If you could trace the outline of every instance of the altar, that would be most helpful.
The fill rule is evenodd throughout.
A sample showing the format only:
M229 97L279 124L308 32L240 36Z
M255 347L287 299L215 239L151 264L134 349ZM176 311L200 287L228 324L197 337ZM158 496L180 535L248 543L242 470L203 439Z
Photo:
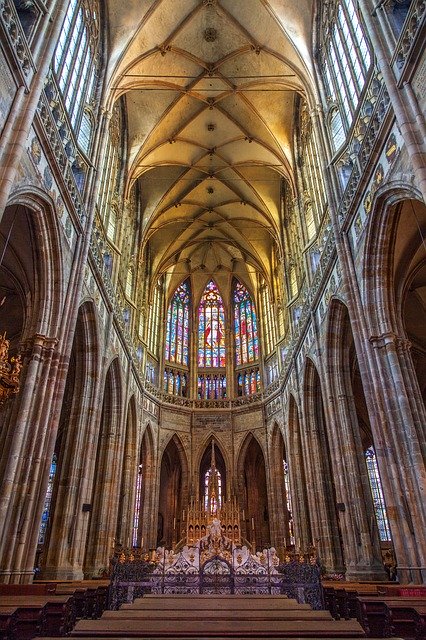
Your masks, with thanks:
M288 554L282 563L273 547L254 553L246 546L235 542L225 534L225 529L218 518L214 517L206 529L206 535L192 545L186 545L178 550L158 548L150 555L137 556L133 551L127 553L123 551L113 564L110 594L110 607L115 609L125 602L130 602L146 593L163 594L285 594L302 603L307 602L314 608L319 609L323 607L323 600L319 566L314 549L307 553Z

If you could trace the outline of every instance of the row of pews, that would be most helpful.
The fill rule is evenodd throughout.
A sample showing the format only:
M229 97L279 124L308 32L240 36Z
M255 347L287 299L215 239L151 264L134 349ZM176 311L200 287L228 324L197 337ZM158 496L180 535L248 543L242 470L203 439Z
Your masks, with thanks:
M46 635L55 637L68 635L74 627L78 619L95 619L100 617L107 606L109 581L92 580L94 581L58 582L49 582L38 584L19 585L11 584L0 584L0 640L29 640L34 637Z
M356 618L360 623L368 637L401 637L405 640L426 640L426 587L411 585L390 585L381 583L324 583L325 604L335 620Z

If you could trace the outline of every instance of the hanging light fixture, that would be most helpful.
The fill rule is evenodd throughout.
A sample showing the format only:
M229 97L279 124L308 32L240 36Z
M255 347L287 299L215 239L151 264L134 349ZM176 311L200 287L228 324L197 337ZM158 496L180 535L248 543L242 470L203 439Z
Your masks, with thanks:
M21 355L9 357L9 351L10 343L6 336L6 332L0 335L0 407L12 396L19 392L20 384L20 375L22 367L22 362ZM16 216L18 207L16 205L14 214L2 254L0 258L0 266L1 266L10 237ZM5 302L5 296L0 303L0 308Z

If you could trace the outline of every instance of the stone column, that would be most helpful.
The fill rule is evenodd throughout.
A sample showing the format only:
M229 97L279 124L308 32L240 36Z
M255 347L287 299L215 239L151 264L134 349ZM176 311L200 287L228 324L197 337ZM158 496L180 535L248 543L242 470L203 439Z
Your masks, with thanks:
M40 505L44 501L45 491L41 497L40 487L47 487L47 479L43 482L46 458L49 454L50 446L50 426L48 418L55 387L57 368L56 340L43 335L36 335L28 342L24 362L22 388L17 399L19 406L9 429L10 438L8 439L7 462L4 468L0 497L0 580L4 582L31 582L33 575L33 565L37 543L41 512Z
M350 382L339 364L333 361L329 365L326 377L329 389L328 409L330 418L330 424L334 424L333 433L329 440L332 453L332 462L333 474L336 479L336 497L343 543L347 580L385 580L387 576L382 563L377 527L371 499L359 431L353 396L350 389L345 388Z
M370 340L373 346L378 371L384 412L381 428L381 446L376 448L376 454L381 475L385 485L385 498L395 551L398 562L398 574L401 581L426 582L426 491L424 453L426 417L423 401L420 396L415 372L409 351L409 342L393 333L389 332L379 336L373 336Z

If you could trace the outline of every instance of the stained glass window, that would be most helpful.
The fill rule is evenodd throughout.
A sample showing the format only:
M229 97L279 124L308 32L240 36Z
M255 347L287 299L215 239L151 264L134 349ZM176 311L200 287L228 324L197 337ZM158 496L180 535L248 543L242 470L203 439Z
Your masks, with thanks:
M290 541L291 546L295 544L294 528L294 524L292 512L292 504L290 486L290 481L288 464L285 459L283 461L284 479L286 499L286 504L288 515L288 529Z
M260 373L257 367L256 368L249 370L240 371L237 376L237 392L238 396L249 395L255 394L260 391Z
M189 326L189 312L190 290L188 281L184 281L176 290L170 303L168 311L166 331L166 344L165 357L165 361L184 365L188 365Z
M233 296L234 308L235 351L236 353L236 365L251 363L258 359L259 354L257 324L255 309L250 295L246 288L240 282L236 282L234 288Z
M158 331L162 314L161 311L161 304L162 284L161 280L159 280L154 290L152 303L150 307L148 322L148 332L147 339L148 347L152 354L157 355L158 349Z
M386 542L391 540L391 535L386 510L381 483L377 462L375 451L373 447L369 447L365 452L365 456L367 467L369 480L379 533L380 540Z
M274 347L274 318L272 314L272 307L270 302L269 289L265 282L262 284L261 291L261 298L263 322L263 332L265 355L270 354Z
M140 513L141 494L142 484L142 464L139 464L138 468L138 472L136 484L136 491L135 506L133 523L133 527L132 546L137 548L138 542L138 536Z
M222 481L220 472L215 468L209 468L205 474L204 481L205 490L204 499L204 506L206 511L208 510L213 516L222 506ZM212 493L212 487L213 486L214 490ZM210 504L208 503L210 498Z
M39 533L38 544L44 544L49 520L51 503L52 499L53 489L57 466L57 456L55 452L52 458L49 475L48 484L47 488Z
M331 121L332 136L335 150L341 145L354 117L372 60L369 45L364 34L356 8L354 0L341 0L336 2L333 27L328 34L323 49L326 53L323 63L324 81L327 97L338 104Z
M99 39L96 3L85 0L70 0L58 43L54 54L53 65L68 114L73 128L78 136L80 130L85 105L89 105L92 99L96 85ZM84 146L88 147L87 140Z
M198 376L198 399L222 399L226 397L226 376L223 374L202 374Z
M211 280L207 285L201 299L198 311L199 324L198 333L199 338L198 359L198 363L199 367L225 367L225 322L223 302L216 284Z

